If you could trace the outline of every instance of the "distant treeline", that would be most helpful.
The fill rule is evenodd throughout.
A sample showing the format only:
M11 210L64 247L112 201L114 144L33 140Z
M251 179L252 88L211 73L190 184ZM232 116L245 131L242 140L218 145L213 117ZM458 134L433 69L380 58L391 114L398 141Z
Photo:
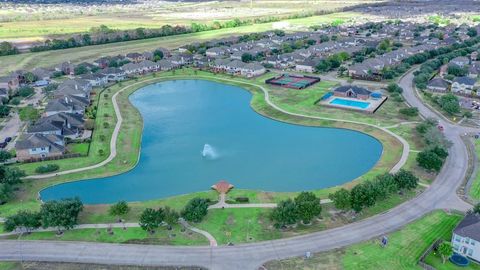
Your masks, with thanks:
M12 43L6 42L1 42L0 45L0 56L3 56L17 54L19 53L18 49L11 44Z
M137 28L133 30L120 30L112 29L104 25L90 29L89 33L75 35L67 39L47 39L43 45L34 46L30 50L34 52L63 49L93 45L97 45L118 42L146 39L192 33L229 28L233 28L242 26L272 22L289 19L302 18L331 13L326 11L317 11L319 12L303 13L280 17L275 17L271 16L267 17L241 20L239 18L221 22L215 21L210 24L193 23L189 26L179 25L173 26L169 25L165 25L160 28L149 29L143 28Z

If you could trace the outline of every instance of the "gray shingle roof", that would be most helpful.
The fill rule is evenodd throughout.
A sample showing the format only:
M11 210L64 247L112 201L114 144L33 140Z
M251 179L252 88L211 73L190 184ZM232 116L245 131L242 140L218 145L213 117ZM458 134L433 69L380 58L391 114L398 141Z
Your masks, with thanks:
M64 152L65 148L64 146L56 143L56 142L63 141L63 137L58 135L51 135L33 134L25 135L16 142L15 148L18 150L22 150L36 148L48 147L50 150L50 152Z
M333 90L336 92L340 92L344 93L350 90L352 90L355 94L366 95L370 95L372 92L364 88L352 85L347 85L343 86L340 86Z
M461 236L466 237L473 239L477 241L480 241L480 215L476 214L469 214L460 222L454 230L454 233Z

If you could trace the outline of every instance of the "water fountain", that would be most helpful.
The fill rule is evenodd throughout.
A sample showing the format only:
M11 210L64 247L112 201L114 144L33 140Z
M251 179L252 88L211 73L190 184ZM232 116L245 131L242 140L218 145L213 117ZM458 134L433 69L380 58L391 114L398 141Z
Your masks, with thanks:
M215 150L211 145L207 144L205 144L202 152L202 156L205 158L214 159L217 157L217 154Z

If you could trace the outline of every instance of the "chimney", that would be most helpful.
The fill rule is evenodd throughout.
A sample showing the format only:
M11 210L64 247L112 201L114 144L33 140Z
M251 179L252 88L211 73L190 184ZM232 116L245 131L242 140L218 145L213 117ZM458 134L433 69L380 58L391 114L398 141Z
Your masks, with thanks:
M69 102L68 97L65 96L64 99L66 104L70 103Z

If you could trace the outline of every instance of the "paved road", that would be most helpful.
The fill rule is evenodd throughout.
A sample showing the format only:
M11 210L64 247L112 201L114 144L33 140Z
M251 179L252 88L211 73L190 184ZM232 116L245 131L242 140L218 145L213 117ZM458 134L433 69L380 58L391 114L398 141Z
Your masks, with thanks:
M55 261L112 264L153 265L197 265L207 267L211 269L254 269L264 262L270 260L304 255L307 251L318 252L346 246L373 238L396 230L436 209L452 208L464 211L472 207L456 197L456 190L460 185L465 176L468 160L467 151L459 136L466 130L441 121L445 128L445 136L453 142L450 152L444 167L430 187L417 197L394 208L382 214L354 223L341 227L301 236L285 239L233 246L205 247L182 247L131 245L74 242L26 241L0 241L0 260L16 260ZM419 108L420 113L426 117L434 116L430 110L418 101L411 88L412 73L410 73L399 82L404 89L406 101Z
M0 134L0 142L4 142L5 138L9 137L13 138L17 136L20 130L22 124L20 120L19 115L16 113L11 113L11 115L9 119L4 123L4 127L1 129ZM14 145L15 144L12 140L7 146L6 148L7 150L11 149Z

